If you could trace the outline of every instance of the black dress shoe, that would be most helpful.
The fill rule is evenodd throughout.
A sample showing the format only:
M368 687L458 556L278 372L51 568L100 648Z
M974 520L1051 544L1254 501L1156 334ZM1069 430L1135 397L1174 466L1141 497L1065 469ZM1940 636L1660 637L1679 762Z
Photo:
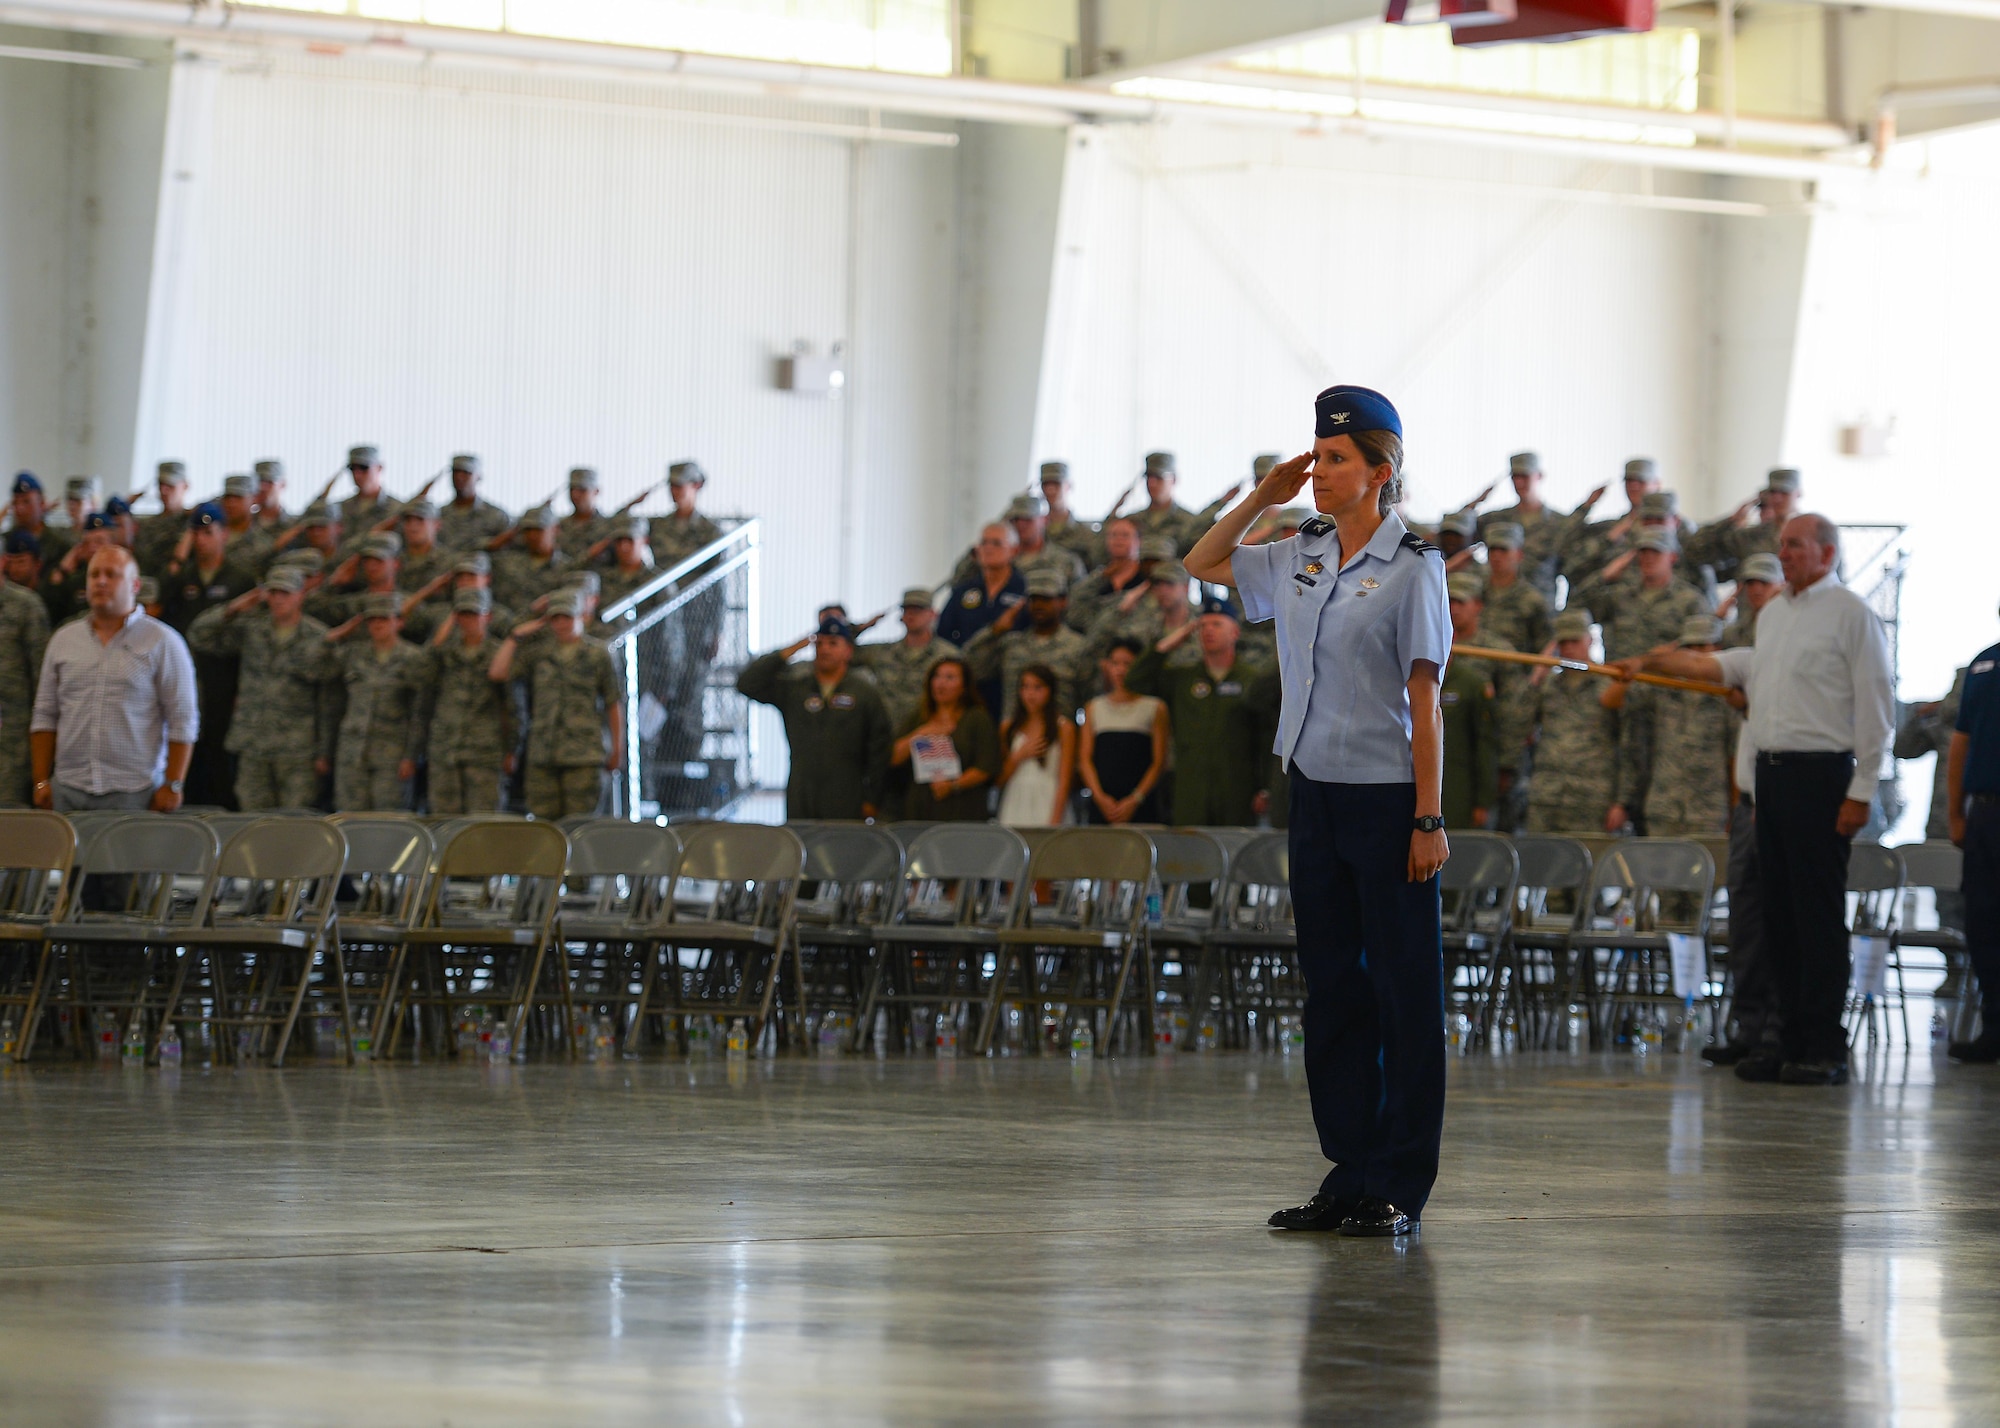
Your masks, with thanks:
M1290 1230L1321 1231L1330 1232L1340 1230L1344 1221L1360 1202L1359 1197L1330 1197L1316 1193L1306 1204L1277 1211L1270 1216L1267 1222L1271 1227Z
M1419 1222L1387 1201L1377 1197L1363 1197L1340 1225L1340 1234L1351 1237L1391 1237L1407 1235L1416 1230Z
M1718 1067L1735 1065L1751 1054L1753 1048L1744 1043L1724 1042L1704 1046L1700 1052L1701 1058L1710 1064Z
M1975 1064L1989 1064L2000 1062L2000 1034L1986 1032L1974 1040L1949 1042L1946 1055L1953 1061Z
M1779 1078L1783 1084L1809 1086L1836 1086L1846 1084L1849 1078L1849 1068L1845 1061L1786 1061L1782 1066Z
M1776 1083L1780 1080L1784 1063L1778 1054L1760 1049L1750 1052L1735 1064L1734 1073L1739 1079L1747 1082Z

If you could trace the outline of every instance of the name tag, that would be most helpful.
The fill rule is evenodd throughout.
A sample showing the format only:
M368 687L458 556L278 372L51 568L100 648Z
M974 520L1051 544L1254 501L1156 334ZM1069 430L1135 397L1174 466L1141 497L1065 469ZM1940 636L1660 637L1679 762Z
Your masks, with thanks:
M1441 694L1440 699L1441 706L1448 707L1456 705L1459 701L1460 696L1454 692L1446 692Z
M831 702L833 709L852 709L855 705L855 699L850 695L842 693L833 695Z
M1227 681L1216 685L1216 692L1219 696L1228 697L1240 695L1243 689L1242 683L1235 681Z

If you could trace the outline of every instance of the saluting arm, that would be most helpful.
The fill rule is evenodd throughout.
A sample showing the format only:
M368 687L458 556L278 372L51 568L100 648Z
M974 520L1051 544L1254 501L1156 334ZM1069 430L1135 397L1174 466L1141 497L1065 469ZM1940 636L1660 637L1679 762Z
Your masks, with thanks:
M1243 501L1223 513L1197 541L1182 563L1194 579L1233 585L1232 556L1253 523L1266 509L1289 503L1308 482L1315 456L1308 451L1274 466Z

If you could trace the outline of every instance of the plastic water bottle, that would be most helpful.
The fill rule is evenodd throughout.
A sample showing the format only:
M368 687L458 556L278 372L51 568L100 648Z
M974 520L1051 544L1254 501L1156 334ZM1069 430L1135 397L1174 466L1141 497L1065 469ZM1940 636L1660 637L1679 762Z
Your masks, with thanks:
M1637 1056L1645 1057L1657 1054L1661 1050L1663 1038L1659 1011L1650 1008L1639 1015L1632 1043L1633 1053Z
M1503 1013L1495 1029L1490 1052L1494 1055L1510 1055L1518 1050L1518 1020L1516 1012L1510 1006Z
M834 1059L839 1056L850 1021L846 1014L830 1013L820 1021L817 1036L817 1053L823 1059Z
M1086 1016L1077 1020L1073 1025L1070 1042L1070 1052L1072 1060L1088 1060L1094 1057L1094 1033L1089 1020Z
M1621 898L1613 914L1613 929L1620 933L1630 933L1635 929L1637 920L1635 899L1629 891Z
M1943 1044L1948 1038L1948 1019L1943 1009L1936 1009L1930 1020L1930 1038L1933 1044ZM11 1034L11 1018L7 1028Z
M1582 1005L1573 1001L1566 1007L1565 1038L1566 1049L1573 1054L1588 1050L1588 1018Z
M178 1069L183 1060L183 1047L177 1027L170 1021L162 1027L158 1051L159 1066L163 1069Z
M940 1059L955 1059L958 1054L958 1030L955 1017L941 1011L935 1017L934 1043L936 1056Z
M1196 1050L1204 1052L1216 1051L1219 1044L1219 1026L1213 1014L1204 1013L1198 1022L1195 1040Z
M1285 1018L1281 1028L1283 1051L1284 1055L1303 1055L1305 1046L1305 1037L1302 1018L1294 1016Z
M1167 1006L1156 1006L1153 1018L1153 1033L1156 1055L1172 1055L1177 1047L1173 1012Z
M1680 1023L1677 1044L1677 1051L1683 1054L1699 1047L1701 1039L1694 999L1690 996L1684 1000L1683 1016Z
M1466 1011L1461 1009L1456 1011L1451 1019L1448 1040L1450 1049L1461 1056L1470 1052L1473 1039L1473 1029L1470 1017Z
M374 1047L370 1022L370 1012L364 1008L356 1013L354 1019L354 1050L357 1060L369 1060L373 1058Z
M1157 889L1147 892L1145 907L1147 926L1156 927L1161 925L1163 918L1163 908L1161 895Z
M495 1021L490 1012L483 1012L476 1027L474 1044L476 1058L481 1064L490 1063L492 1059L492 1046L495 1027Z
M690 1059L700 1059L710 1057L714 1051L712 1018L705 1016L695 1016L688 1019L686 1027Z
M749 1054L749 1040L746 1026L742 1018L732 1020L727 1032L726 1045L726 1058L731 1061L746 1061Z
M97 1023L97 1053L100 1061L115 1061L119 1056L118 1025L114 1015L108 1012L98 1014Z
M616 1030L609 1014L599 1014L594 1025L591 1042L591 1060L600 1062L612 1059L616 1053Z
M11 1061L19 1058L18 1042L19 1036L15 1013L10 1009L0 1021L0 1061Z
M512 1049L510 1029L505 1021L494 1022L490 1032L482 1036L490 1064L505 1065L511 1061Z
M471 1005L462 1006L455 1028L455 1049L459 1058L469 1060L478 1052L480 1039L480 1024L484 1009Z
M139 1015L135 1012L126 1030L121 1046L121 1063L128 1068L143 1067L146 1055L146 1038Z

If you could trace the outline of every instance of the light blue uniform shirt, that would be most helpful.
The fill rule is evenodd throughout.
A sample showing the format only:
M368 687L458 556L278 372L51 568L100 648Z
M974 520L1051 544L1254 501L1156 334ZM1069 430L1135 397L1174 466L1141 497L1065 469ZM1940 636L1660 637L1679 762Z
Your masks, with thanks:
M1237 549L1232 560L1233 576L1248 621L1275 620L1283 696L1275 754L1313 780L1340 783L1401 783L1414 781L1407 683L1415 661L1429 661L1443 671L1453 643L1442 554L1404 547L1407 526L1392 512L1358 555L1342 570L1338 535L1329 521L1320 532Z

